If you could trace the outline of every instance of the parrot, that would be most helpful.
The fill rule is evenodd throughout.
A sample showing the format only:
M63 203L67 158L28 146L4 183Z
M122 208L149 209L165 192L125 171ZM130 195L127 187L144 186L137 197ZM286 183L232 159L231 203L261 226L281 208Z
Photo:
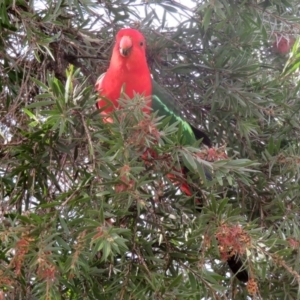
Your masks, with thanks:
M171 94L152 79L146 57L146 42L145 38L141 32L132 28L125 28L118 31L109 66L106 72L97 79L95 86L95 90L100 94L96 105L98 109L101 109L101 114L107 117L106 121L111 123L110 113L119 108L118 101L122 92L127 95L129 99L133 98L137 93L150 99L148 105L143 108L144 113L149 114L152 112L157 112L158 116L166 117L170 117L170 123L179 121L182 126L182 133L186 145L191 145L201 139L203 144L209 147L213 147L210 138L203 132L190 124L181 118L179 108L175 105L174 100ZM248 272L242 268L243 264L239 257L230 257L228 260L228 265L239 280L243 282L248 282ZM182 183L180 189L188 196L192 196L192 192L187 183ZM205 173L206 177L211 180L210 175ZM183 173L187 172L187 169L183 168Z

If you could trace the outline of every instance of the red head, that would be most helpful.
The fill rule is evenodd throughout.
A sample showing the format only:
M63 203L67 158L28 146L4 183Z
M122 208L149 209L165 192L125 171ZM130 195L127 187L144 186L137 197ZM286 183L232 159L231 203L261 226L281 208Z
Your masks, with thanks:
M110 69L112 66L113 68L117 66L120 67L120 65L123 67L136 70L140 70L144 68L148 68L146 58L146 42L144 37L140 31L134 29L128 28L126 29L121 29L118 33L116 37L116 42L114 47L110 65Z

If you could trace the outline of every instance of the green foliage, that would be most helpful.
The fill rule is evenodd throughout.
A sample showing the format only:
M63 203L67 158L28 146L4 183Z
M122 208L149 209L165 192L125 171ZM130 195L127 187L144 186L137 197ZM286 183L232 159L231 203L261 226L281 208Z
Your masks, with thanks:
M0 191L1 195L0 266L0 298L15 299L248 299L299 299L300 268L299 257L300 234L299 229L300 120L299 83L299 24L298 1L192 1L193 9L174 1L148 1L144 3L133 1L17 1L8 0L0 2ZM121 99L122 109L112 115L114 123L104 123L95 106L96 98L93 87L98 76L107 69L114 35L121 27L138 27L147 37L147 59L154 78L174 96L174 102L185 119L208 134L216 148L208 149L198 144L182 146L182 128L156 116L143 114L144 101L139 95L129 101L125 96ZM223 256L233 249L239 253L250 276L249 282L245 284L232 277ZM278 37L294 41L286 53L281 52ZM192 188L194 195L189 196L179 190L180 184L186 180ZM183 166L189 170L188 177L184 179L181 171Z

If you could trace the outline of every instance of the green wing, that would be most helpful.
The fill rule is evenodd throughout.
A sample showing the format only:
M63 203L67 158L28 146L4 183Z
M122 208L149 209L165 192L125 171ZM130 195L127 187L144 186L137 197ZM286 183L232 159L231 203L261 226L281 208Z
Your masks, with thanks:
M170 117L170 122L171 124L178 121L180 122L182 127L183 133L183 137L182 142L185 144L192 145L196 140L196 138L192 128L189 123L183 120L180 116L180 110L174 104L173 96L160 86L152 79L152 105L153 112L157 111L159 116Z

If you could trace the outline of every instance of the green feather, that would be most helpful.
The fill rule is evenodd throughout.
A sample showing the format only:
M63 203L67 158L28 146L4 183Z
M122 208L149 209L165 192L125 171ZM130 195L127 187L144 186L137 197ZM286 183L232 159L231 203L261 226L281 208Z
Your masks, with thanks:
M182 127L182 137L183 135L182 142L184 144L190 145L195 144L196 138L191 127L188 122L184 121L180 116L180 111L177 106L174 105L174 101L172 95L164 89L153 80L152 81L152 106L153 112L158 112L158 116L170 117L170 122L171 124L179 121Z

